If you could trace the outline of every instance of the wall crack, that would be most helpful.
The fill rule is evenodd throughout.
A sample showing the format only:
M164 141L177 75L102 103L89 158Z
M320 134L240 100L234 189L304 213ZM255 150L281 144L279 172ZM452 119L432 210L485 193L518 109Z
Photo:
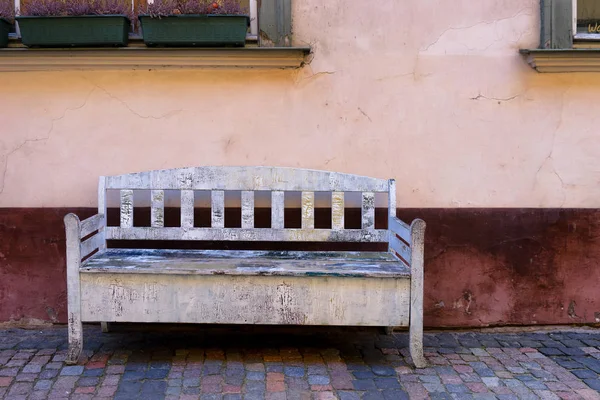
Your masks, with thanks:
M5 188L5 181L8 169L9 169L9 160L11 156L20 150L26 145L30 143L41 142L49 140L53 131L55 123L63 119L66 115L68 111L74 111L79 110L86 106L89 99L96 88L92 88L86 96L82 104L78 106L65 109L59 117L51 119L51 125L49 129L44 136L38 138L25 140L10 151L5 155L4 168L3 167L2 179L0 182L0 195L2 194Z

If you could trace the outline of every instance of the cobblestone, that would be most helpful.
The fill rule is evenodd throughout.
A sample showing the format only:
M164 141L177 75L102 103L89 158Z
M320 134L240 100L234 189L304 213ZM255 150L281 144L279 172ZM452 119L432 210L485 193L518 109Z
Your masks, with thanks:
M319 329L309 327L277 333L275 328L245 332L234 332L218 327L168 328L117 326L112 333L102 334L98 326L85 326L84 355L77 366L65 366L66 328L58 326L41 330L13 329L0 330L0 341L6 348L0 349L0 399L95 399L298 400L501 399L567 399L600 400L600 329L510 333L456 332L430 333L425 334L425 353L431 367L418 370L412 368L407 349L408 337L405 332L386 337L374 329Z

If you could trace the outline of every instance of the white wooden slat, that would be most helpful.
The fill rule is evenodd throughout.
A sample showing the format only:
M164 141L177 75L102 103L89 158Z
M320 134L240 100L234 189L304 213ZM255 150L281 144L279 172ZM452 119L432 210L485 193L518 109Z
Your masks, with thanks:
M411 357L414 363L417 368L423 368L427 366L427 361L423 354L423 308L424 286L424 238L426 226L424 221L417 219L411 223L411 243L412 243L410 291L410 313L409 344Z
M106 179L103 175L99 178L98 189L98 214L104 215L105 217L103 225L106 226L107 205L106 204ZM100 250L106 249L106 240L103 240L102 246L101 246ZM99 234L104 238L104 231L103 229Z
M192 228L194 225L194 190L181 190L181 206L180 210L181 214L181 228Z
M130 228L109 227L105 229L107 239L122 240L205 240L228 241L296 241L319 242L388 242L388 230L373 230L349 229L338 231L326 229L281 229L259 228L248 229L234 228L193 228L189 229L175 228L134 227Z
M120 226L123 228L128 228L133 226L133 190L120 190Z
M301 225L303 230L314 229L314 201L315 197L314 192L302 192L301 205L302 211Z
M284 229L284 221L285 199L285 193L282 191L271 191L271 227L274 229Z
M82 258L85 257L97 249L99 249L102 243L103 239L100 235L95 235L80 243L80 253Z
M83 345L83 334L81 314L80 268L81 264L81 250L79 234L81 230L79 218L74 214L70 213L64 217L66 236L66 269L67 274L68 338L69 346L66 363L70 364L74 364L78 361Z
M393 179L389 179L388 204L388 214L389 218L392 218L396 216L397 201L396 198L396 181Z
M80 238L87 236L95 231L99 230L104 228L104 215L97 214L80 222L81 229L80 234Z
M164 227L164 190L151 190L151 227Z
M241 191L241 228L254 228L254 203L255 199L253 191Z
M411 248L399 239L393 234L393 233L389 235L389 245L391 249L397 253L403 259L410 265L411 259Z
M174 275L160 274L102 274L82 273L81 293L84 299L83 321L204 323L235 324L242 322L249 324L288 325L338 325L407 326L409 318L410 279L335 278L295 277L292 284L289 277L273 276Z
M406 224L402 221L396 217L394 217L389 219L388 226L390 231L400 236L406 243L411 244L411 239L410 226Z
M375 194L372 192L362 192L362 229L374 229L375 225Z
M287 168L265 167L193 167L177 169L150 171L123 175L106 177L108 189L169 189L178 190L182 189L205 190L294 191L335 191L388 192L389 188L388 180L327 171Z
M224 191L220 190L213 190L211 193L211 224L212 228L223 228L225 219L224 220L225 206Z
M332 192L332 230L343 230L344 228L345 199L345 192Z

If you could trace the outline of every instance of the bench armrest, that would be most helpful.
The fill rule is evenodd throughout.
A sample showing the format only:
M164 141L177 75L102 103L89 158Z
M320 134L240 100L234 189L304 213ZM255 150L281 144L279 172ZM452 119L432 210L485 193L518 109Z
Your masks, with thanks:
M81 259L86 257L91 253L97 249L101 250L105 248L105 240L104 229L106 225L105 215L101 214L97 214L82 221L74 213L69 213L64 218L67 246L67 262L70 258L72 263L76 263L81 264ZM95 232L97 233L82 241L81 239L90 235Z
M389 244L389 250L404 262L411 266L411 270L418 268L415 264L420 263L422 269L423 264L424 246L424 237L426 225L424 221L420 219L415 219L410 226L396 217L389 218L389 229L390 233Z

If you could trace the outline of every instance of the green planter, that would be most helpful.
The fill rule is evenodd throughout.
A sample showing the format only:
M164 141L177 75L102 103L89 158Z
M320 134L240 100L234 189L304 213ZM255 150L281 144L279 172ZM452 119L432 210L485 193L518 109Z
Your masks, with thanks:
M76 16L44 17L24 16L16 17L20 30L23 44L30 47L82 47L105 46L126 46L128 42L128 37L130 21L125 15L90 15L88 16Z
M147 15L140 15L139 19L141 23L144 41L147 46L203 47L231 46L236 47L241 47L245 46L246 35L249 24L249 17L245 15L175 15L164 17L151 17Z
M8 43L8 37L11 25L10 22L2 18L0 18L0 47L2 48L7 47Z

